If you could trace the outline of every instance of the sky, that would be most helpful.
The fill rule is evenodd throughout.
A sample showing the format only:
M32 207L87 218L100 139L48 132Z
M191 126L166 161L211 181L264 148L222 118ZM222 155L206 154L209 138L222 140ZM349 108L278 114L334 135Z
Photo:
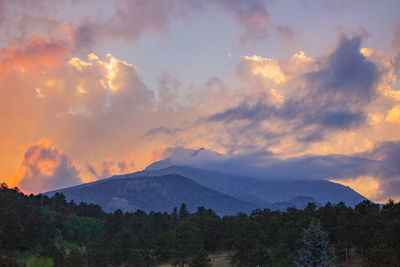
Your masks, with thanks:
M178 163L213 168L220 171L251 173L266 179L325 179L347 185L374 201L400 200L400 84L397 80L400 73L400 1L344 0L330 1L294 0L288 1L266 0L79 0L0 0L0 180L29 193L38 193L143 169L152 162L171 157ZM194 161L189 156L202 148Z

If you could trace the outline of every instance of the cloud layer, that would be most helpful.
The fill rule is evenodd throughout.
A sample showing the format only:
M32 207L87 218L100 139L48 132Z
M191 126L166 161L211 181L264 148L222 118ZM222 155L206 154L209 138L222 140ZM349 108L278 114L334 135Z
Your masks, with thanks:
M354 186L360 186L361 190L359 192L376 201L386 201L389 197L396 198L400 198L400 170L399 165L400 141L378 143L371 151L348 155L329 154L327 155L308 155L283 159L277 155L266 152L257 152L233 155L225 155L202 149L198 150L187 149L180 147L166 149L162 154L161 158L165 158L169 165L186 165L232 175L249 176L267 180L316 180L325 179Z

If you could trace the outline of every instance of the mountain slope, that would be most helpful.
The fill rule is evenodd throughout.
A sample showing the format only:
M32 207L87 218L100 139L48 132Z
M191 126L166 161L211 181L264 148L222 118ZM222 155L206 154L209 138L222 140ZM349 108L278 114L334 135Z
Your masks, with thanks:
M147 212L154 211L171 212L174 207L179 207L183 202L187 205L189 211L194 211L200 206L212 209L220 215L226 215L235 214L240 211L248 212L256 208L254 204L234 198L198 184L191 180L182 176L174 174L159 176L123 177L100 180L96 182L58 190L46 193L46 195L51 196L58 192L62 193L66 196L67 200L73 200L77 203L83 202L99 204L106 211L114 211L118 209L125 211L136 211L138 208Z
M171 174L178 174L186 177L200 184L236 198L257 204L261 206L266 206L265 204L277 202L287 201L300 196L311 197L323 205L328 202L335 203L344 202L349 206L354 206L367 199L347 186L325 180L280 180L276 179L264 180L248 177L237 176L209 171L188 166L171 166L166 168L153 170L149 167L143 171L116 177L129 177L138 175L143 176L151 176Z
M270 209L271 210L275 210L286 211L288 207L293 207L297 209L305 209L309 203L314 203L317 207L321 207L321 204L311 197L303 197L299 196L301 197L296 197L292 199L287 201L277 202L271 204L266 207Z
M112 211L119 209L126 211L133 211L140 209L147 211L165 211L169 212L175 207L185 203L192 212L200 206L212 209L221 215L234 214L238 212L248 212L256 208L264 208L284 210L289 207L303 208L310 202L315 202L317 206L326 204L328 202L335 203L344 202L349 206L353 206L366 199L349 187L323 180L262 180L251 177L245 177L219 173L187 166L170 166L159 163L155 169L150 168L134 173L115 176L90 183L53 191L45 195L51 195L57 192L62 192L68 199L77 202L97 203L107 211Z

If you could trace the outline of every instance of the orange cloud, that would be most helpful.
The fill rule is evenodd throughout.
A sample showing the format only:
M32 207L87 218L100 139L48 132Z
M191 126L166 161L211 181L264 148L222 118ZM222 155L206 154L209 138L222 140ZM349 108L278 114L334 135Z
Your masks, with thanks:
M386 117L386 120L390 122L400 122L400 105L396 105L390 110L389 111Z
M374 178L375 177L367 176L361 176L356 178L350 179L330 179L331 182L334 182L342 184L350 187L369 199L375 201L382 201L382 190L380 186L379 180ZM384 202L387 199L383 199Z
M86 165L88 173L89 173L97 179L102 178L107 178L116 175L130 173L137 171L135 164L136 157L132 157L120 160L114 160L110 157L107 157L101 164L98 168L93 167L91 164L87 163Z
M79 176L80 168L69 155L54 146L52 146L49 140L44 138L34 144L30 144L24 153L21 162L20 167L14 179L14 183L18 185L24 192L37 193L49 191L55 189L71 186L81 183L81 179Z
M154 162L159 161L165 158L166 156L165 149L161 148L154 148L150 154L148 158L149 164L153 163Z
M39 35L34 35L25 44L24 46L14 45L1 51L0 58L0 72L4 72L18 67L23 72L28 69L39 70L45 67L54 67L63 63L67 57L69 52L69 47L64 41L56 40L52 40Z

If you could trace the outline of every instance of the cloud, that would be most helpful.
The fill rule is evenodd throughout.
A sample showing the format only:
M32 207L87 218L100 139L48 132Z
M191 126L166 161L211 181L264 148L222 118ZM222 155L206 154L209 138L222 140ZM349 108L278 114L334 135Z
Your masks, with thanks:
M237 68L236 73L244 85L226 90L222 86L218 91L204 90L201 100L190 106L191 119L163 123L147 131L146 138L161 141L169 146L204 147L223 153L251 153L255 151L263 151L272 152L283 157L302 156L312 154L329 155L336 152L344 157L371 149L378 140L396 141L399 137L394 133L400 129L396 116L400 98L398 92L391 88L395 79L388 54L374 50L361 47L366 35L362 32L351 37L339 33L338 42L319 57L311 58L301 51L288 58L273 59L256 56L246 56L241 58ZM175 116L189 110L179 107L174 110ZM168 98L176 99L174 91Z
M395 178L377 167L379 161L368 155L358 156L370 160L371 165L360 164L357 153L371 149L376 142L398 140L400 95L392 86L397 75L395 65L398 45L396 25L394 29L390 51L381 51L362 47L365 36L361 34L350 37L341 34L336 44L321 55L313 58L301 51L291 57L274 59L255 55L241 57L236 72L240 82L230 88L218 76L198 85L186 85L178 78L170 76L167 69L152 88L145 83L138 66L111 55L89 53L93 46L110 38L134 42L146 34L165 32L175 19L191 19L194 14L211 11L215 8L222 9L236 19L244 34L254 26L266 35L249 35L245 45L265 40L270 30L276 30L277 25L270 21L263 2L257 1L220 1L208 2L166 1L159 5L157 1L122 1L113 12L113 4L107 16L76 15L78 23L69 25L53 36L54 28L50 28L51 21L36 17L24 20L24 32L31 33L29 23L48 29L39 32L43 35L17 38L18 42L1 51L0 68L0 114L0 125L5 125L0 133L2 155L11 155L18 145L25 145L44 136L59 144L79 162L88 162L87 167L79 172L82 177L101 177L135 170L162 156L156 148L153 156L124 161L121 155L133 151L140 155L149 155L154 148L177 147L205 148L229 155L241 154L236 159L237 169L247 164L268 162L271 173L282 171L284 177L292 177L285 164L294 164L304 174L310 173L321 174L325 172L332 174L332 179L344 179L355 182L359 177L347 167L348 174L336 171L346 162L365 176L378 181L381 189L387 185L388 192L396 187ZM158 17L152 22L150 16L129 16L131 9ZM57 30L69 19L53 21ZM4 162L11 162L6 156L0 159L3 168L10 168ZM292 162L279 162L283 158L290 158ZM82 56L81 52L86 49L89 55ZM255 151L262 153L256 161ZM66 32L73 38L69 41ZM253 9L261 4L260 10ZM329 162L329 167L321 164Z
M268 80L272 80L276 84L280 84L285 82L286 78L284 74L281 69L277 60L262 57L255 55L251 57L244 56L239 64L242 64L237 68L241 70L236 71L240 75L245 75L250 73L255 75L259 75L263 77ZM242 73L242 71L246 72L248 73Z
M76 185L81 183L80 172L80 168L68 154L57 148L51 145L49 140L45 139L42 139L34 144L29 145L29 146L24 153L17 176L14 178L18 183L18 185L23 191L33 193L39 193L61 188Z
M238 66L238 75L251 86L259 89L254 91L253 95L245 98L237 105L208 116L205 121L211 123L222 123L230 126L228 135L237 135L237 138L250 138L264 136L265 144L269 144L283 140L288 137L293 139L300 144L323 141L326 137L338 132L352 130L366 126L368 118L369 106L378 96L377 85L381 77L376 65L360 53L362 36L356 36L351 38L341 35L335 49L330 53L315 60L310 60L303 54L296 55L290 59L281 61L263 58L258 56L248 57L243 57ZM303 70L296 75L298 63L303 66ZM285 64L295 65L289 69ZM271 80L275 83L267 83Z
M175 128L170 128L165 126L161 126L159 127L150 129L150 130L144 135L148 137L151 136L163 134L166 135L172 135L176 134L183 131L181 130L183 129Z
M356 189L356 191L365 197L371 200L375 201L379 201L386 202L390 197L386 197L382 198L383 192L381 187L378 181L372 177L370 176L358 176L360 177L349 179L330 179L331 182L339 183L352 188L352 189ZM390 196L390 194L386 194L388 195Z
M134 1L121 1L117 4L115 14L111 19L106 22L105 33L112 38L113 37L124 38L132 40L138 39L144 32L157 32L165 30L166 26L175 15L177 15L175 10L174 1L140 1L136 0Z
M144 147L150 142L136 141L150 128L165 120L156 114L153 91L148 88L141 78L137 67L111 55L102 58L90 53L87 58L69 57L67 43L41 37L36 37L24 44L7 48L2 51L0 64L1 68L0 75L1 84L0 91L0 113L5 115L0 117L0 124L5 126L0 134L1 140L12 140L18 146L26 145L45 136L57 144L62 144L64 149L73 155L78 162L90 162L97 166L110 155L117 163L122 160L116 170L132 171L131 161L123 162L119 153L125 154L137 149L146 154ZM15 153L11 146L3 146L3 141L0 150L4 158L11 153ZM88 170L84 167L82 177L93 177ZM148 164L145 157L139 166ZM100 154L92 156L91 151L95 151ZM13 175L10 167L8 178Z
M269 37L269 31L271 28L275 30L285 38L293 35L291 29L287 26L274 23L269 15L264 3L258 0L250 0L246 1L238 0L198 1L146 1L136 0L132 1L122 0L116 2L112 15L105 18L92 18L86 17L78 23L71 23L66 29L77 48L87 48L104 39L121 39L127 41L135 41L147 34L168 32L168 27L173 21L181 19L190 19L198 14L203 14L212 9L218 8L231 16L244 31L239 38L239 45L244 46L264 41Z
M389 110L385 119L386 120L390 122L400 122L400 105L396 105L396 106Z
M68 34L69 34L76 49L83 50L89 49L93 47L95 45L98 32L98 26L93 23L89 21L84 20L78 25L72 25L65 27L64 27L63 31Z
M86 167L89 173L95 177L97 180L99 177L99 176L96 170L95 169L90 163L86 162Z
M0 0L0 26L2 25L4 18L4 4L5 0Z
M11 70L9 69L18 68L22 71L26 71L26 69L37 70L45 68L57 66L63 63L66 59L68 55L69 49L68 45L63 41L49 39L39 35L33 36L27 41L23 47L15 45L1 51L0 56L0 72L5 72Z
M167 27L173 19L183 17L179 11L180 1L148 1L134 0L132 1L122 0L116 1L110 16L103 18L95 18L85 17L78 23L72 23L65 28L65 32L69 33L76 49L86 49L95 45L96 43L105 39L118 39L132 42L138 40L145 34L154 33L167 32Z
M133 160L128 160L124 159L119 161L118 162L119 173L127 173L132 172L135 168L135 164Z
M374 63L368 60L360 51L361 49L362 35L348 39L344 34L340 34L338 46L335 51L328 56L325 60L326 67L316 72L308 73L306 76L310 84L316 84L315 93L311 96L318 96L322 90L327 91L329 97L333 97L341 102L345 102L351 104L363 105L369 103L375 95L376 91L376 84L379 78L379 74L377 68Z
M240 43L242 46L246 45L250 43L255 43L265 41L269 36L268 30L273 23L266 9L261 1L255 0L246 1L238 0L220 0L216 2L220 5L237 20L239 25L244 29L244 32L240 38Z
M135 164L133 159L123 159L118 161L114 161L113 159L109 157L101 163L97 171L91 164L90 165L87 161L86 166L86 167L89 173L97 179L101 179L110 177L113 175L120 174L124 174L136 171Z
M245 46L262 42L268 39L271 29L285 38L294 34L288 26L279 24L271 20L264 1L254 0L243 1L239 0L197 1L175 0L154 0L150 1L134 0L118 0L102 2L97 9L89 8L97 1L75 1L73 6L69 2L58 4L50 1L27 1L22 1L0 1L0 23L3 27L3 33L10 39L24 42L33 31L57 39L62 39L68 42L71 50L75 55L87 54L100 47L100 44L112 40L120 40L128 42L134 42L147 35L167 33L171 25L177 21L183 21L192 19L199 15L206 16L208 12L217 11L228 14L233 20L243 30L238 39L240 45Z
M165 159L172 165L187 165L227 174L249 176L257 177L261 179L286 180L314 180L327 179L348 185L352 185L354 190L359 190L375 201L385 201L390 198L400 198L400 141L388 142L377 143L373 149L367 152L349 155L328 154L323 156L319 155L307 155L282 159L277 155L267 151L259 151L251 153L233 154L221 154L203 149L194 150L181 147L169 148L163 151L161 158Z
M395 23L393 26L393 28L391 36L391 41L390 41L389 45L391 49L393 59L395 68L396 68L397 72L400 70L400 23Z

